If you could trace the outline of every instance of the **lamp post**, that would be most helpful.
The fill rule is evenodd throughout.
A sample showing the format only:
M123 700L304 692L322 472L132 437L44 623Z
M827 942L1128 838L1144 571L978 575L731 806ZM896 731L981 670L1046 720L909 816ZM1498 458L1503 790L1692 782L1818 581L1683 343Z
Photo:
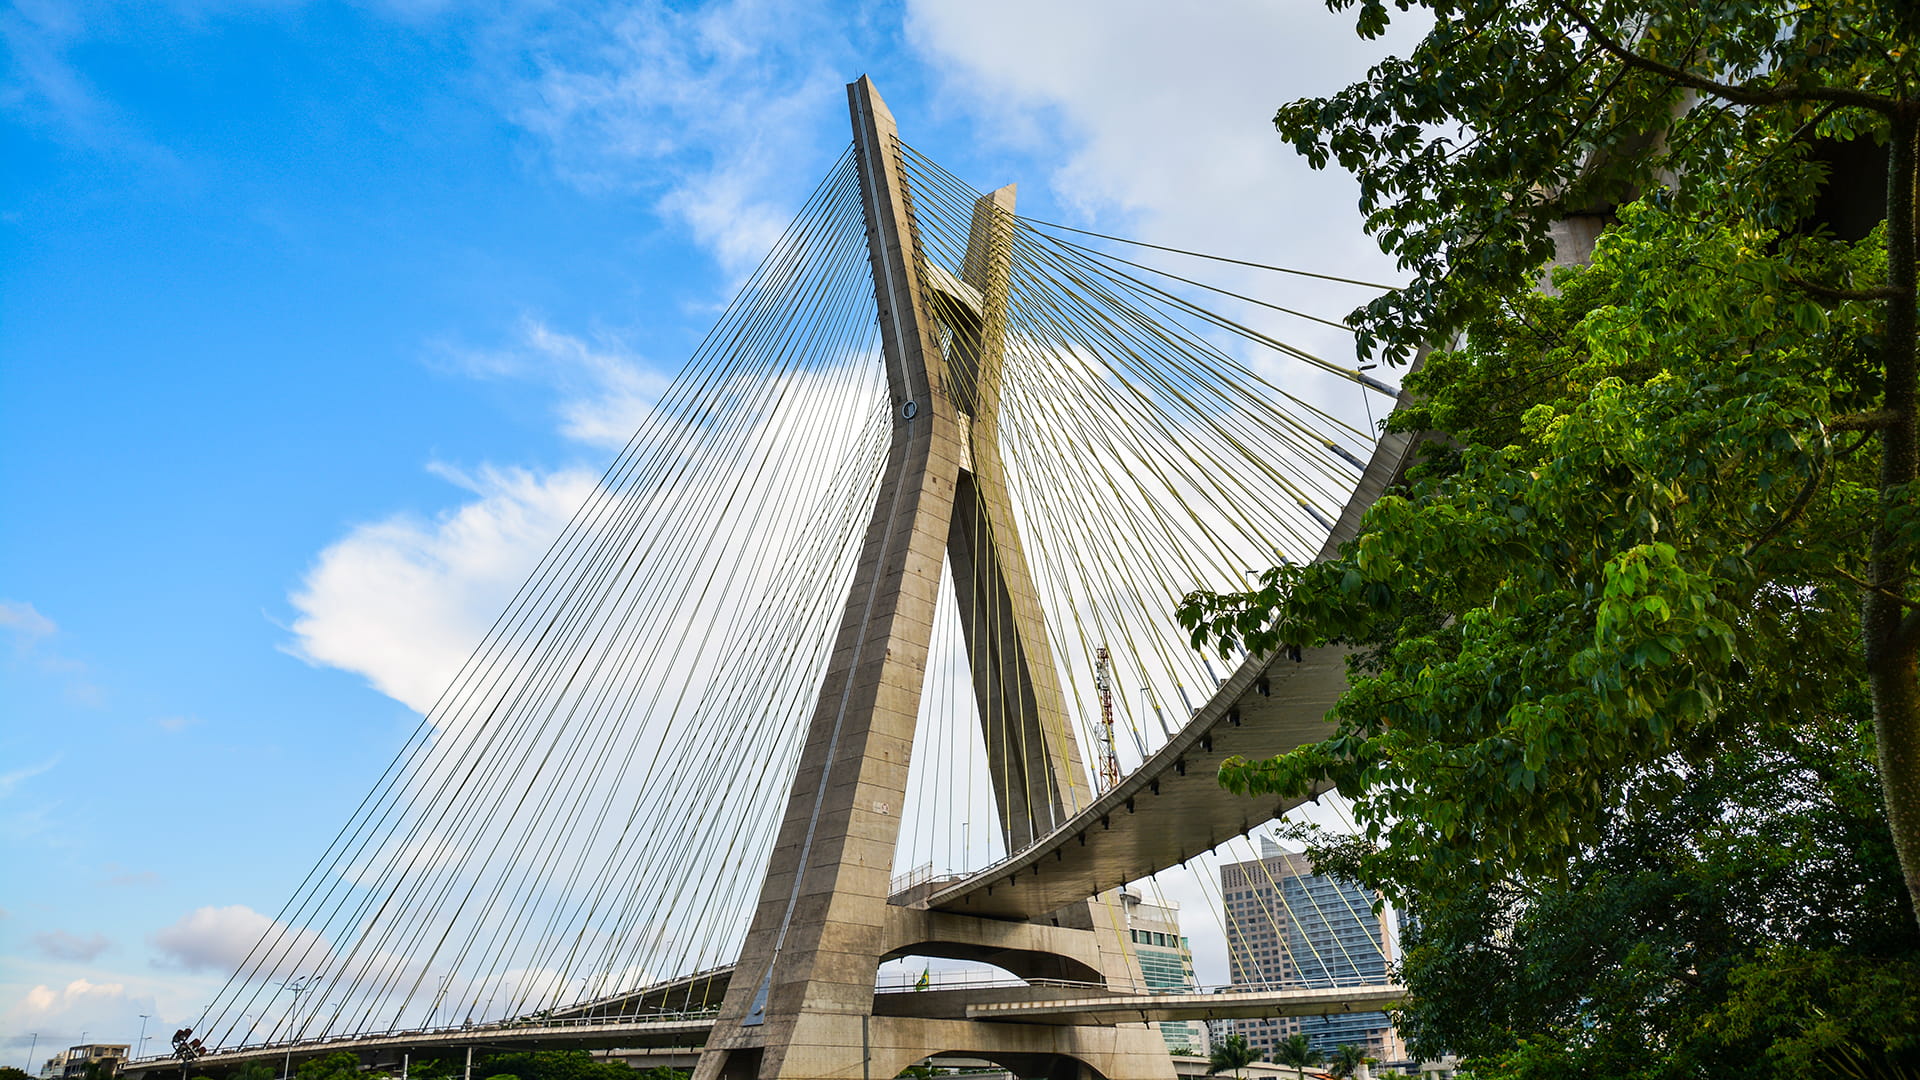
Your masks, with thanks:
M32 1037L27 1064L28 1072L33 1073L34 1059L37 1048L37 1032L32 1032Z
M292 1001L288 1016L287 1045L283 1067L283 1080L291 1080L291 1053L296 1034L294 1025L297 1021L298 999L300 994L309 988L315 979L315 975L298 976L282 984L282 988L292 992Z
M146 1038L145 1031L150 1014L139 1014L141 1020L140 1035L135 1044L133 1050L133 1056L139 1056Z

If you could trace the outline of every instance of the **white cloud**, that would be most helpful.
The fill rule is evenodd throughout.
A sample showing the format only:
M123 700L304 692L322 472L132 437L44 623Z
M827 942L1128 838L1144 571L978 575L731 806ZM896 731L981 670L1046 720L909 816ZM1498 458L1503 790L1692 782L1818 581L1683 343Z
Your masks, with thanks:
M275 955L283 958L288 972L331 954L324 941L310 930L290 931L276 921L244 905L199 908L150 936L150 942L162 955L162 965L198 972L228 973L239 970L262 939L291 943L275 950ZM283 973L276 971L262 973L262 978L270 978Z
M421 712L428 710L548 546L596 484L594 473L573 469L546 474L518 468L485 468L471 474L443 465L432 470L478 498L431 520L405 514L358 526L322 551L290 599L299 612L287 650L307 662L361 673L378 690Z
M730 0L687 11L656 1L611 6L576 23L555 25L527 51L538 74L516 90L515 119L544 140L558 171L584 188L657 190L657 209L684 224L733 274L744 270L766 253L790 216L793 197L811 183L839 141L822 144L814 123L834 112L818 108L822 101L838 101L854 53L845 35L862 21L839 12L766 0Z
M1329 13L1311 5L1235 0L1171 7L1146 0L1077 0L1039 5L1013 0L911 0L906 18L907 38L941 71L949 89L943 97L974 115L978 131L1056 163L1046 181L1057 199L1106 231L1192 250L1375 281L1399 280L1391 263L1362 232L1355 181L1337 169L1314 173L1276 133L1270 121L1278 106L1294 98L1333 91L1364 75L1367 64L1391 51L1391 42L1361 42L1348 13ZM1338 320L1372 294L1352 287L1194 263L1202 280L1233 287L1239 280L1274 302ZM1352 355L1351 338L1340 331L1282 318L1270 326L1279 336L1342 363ZM1403 36L1411 19L1395 21L1394 41Z
M90 963L114 944L104 935L97 933L84 938L59 929L35 934L33 940L36 949L49 959Z
M127 1015L150 1007L151 998L128 995L126 984L117 982L97 983L79 977L58 988L44 984L33 985L0 1016L0 1028L12 1032L36 1031L40 1033L39 1045L49 1054L71 1041L76 1041L81 1031L117 1031Z
M589 339L555 330L542 320L526 316L519 322L517 342L512 347L490 350L448 350L452 368L462 374L483 379L507 378L547 383L560 395L557 410L562 436L594 447L617 450L625 445L652 410L653 404L670 383L671 375L651 367L614 336L601 334Z

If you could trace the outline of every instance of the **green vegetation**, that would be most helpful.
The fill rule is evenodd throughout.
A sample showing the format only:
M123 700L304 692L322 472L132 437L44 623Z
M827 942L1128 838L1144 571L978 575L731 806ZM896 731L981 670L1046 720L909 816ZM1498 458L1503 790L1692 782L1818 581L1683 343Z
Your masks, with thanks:
M1417 916L1404 971L1411 995L1404 1028L1418 1052L1463 1051L1484 1075L1650 1077L1896 1074L1919 1056L1920 717L1915 345L1916 15L1910 7L1541 0L1436 3L1436 26L1415 51L1333 98L1283 107L1278 128L1317 164L1337 161L1360 177L1371 229L1418 277L1356 315L1362 346L1405 359L1419 342L1465 336L1407 381L1422 400L1392 423L1446 434L1403 491L1375 504L1357 540L1326 564L1270 570L1252 593L1192 596L1181 612L1199 642L1256 649L1346 641L1356 647L1355 676L1329 740L1273 760L1229 762L1222 781L1242 791L1300 793L1324 779L1352 798L1365 835L1353 844L1319 838L1317 860L1396 897ZM1862 200L1820 157L1882 147L1886 220L1839 238L1824 209ZM1617 206L1589 270L1561 272L1557 297L1532 291L1556 219ZM1333 0L1375 34L1388 18L1379 0Z
M265 1061L252 1061L239 1066L226 1075L225 1080L273 1080L278 1075L278 1071L273 1064Z
M1273 1062L1297 1068L1321 1065L1324 1061L1324 1055L1312 1047L1308 1035L1296 1033L1283 1040L1275 1047L1272 1057Z
M387 1075L363 1073L361 1063L357 1055L350 1052L342 1051L299 1063L295 1069L296 1080L364 1080L369 1075Z
M1334 160L1359 175L1371 229L1418 277L1356 315L1362 346L1404 357L1418 342L1469 330L1486 371L1487 400L1461 399L1433 420L1492 425L1456 457L1454 477L1376 506L1364 537L1330 565L1276 569L1251 594L1193 597L1183 613L1200 639L1254 646L1372 638L1378 622L1423 606L1457 622L1397 647L1341 707L1341 735L1314 751L1228 771L1237 787L1292 790L1318 774L1374 796L1383 829L1404 789L1446 857L1491 859L1496 869L1557 864L1568 844L1591 840L1621 771L1659 759L1704 734L1755 674L1772 679L1783 711L1811 697L1785 673L1808 668L1791 654L1861 642L1850 664L1870 688L1884 797L1910 894L1920 893L1920 605L1911 594L1920 515L1915 513L1914 182L1920 99L1914 93L1913 9L1850 2L1811 7L1788 21L1770 5L1554 0L1432 2L1437 26L1414 51L1332 98L1286 105L1279 129L1316 164ZM1567 321L1480 348L1481 337L1533 321L1526 297L1557 219L1654 188L1612 237L1605 297L1574 339ZM1816 147L1886 144L1889 211L1881 234L1861 245L1838 244L1811 227L1824 168ZM1361 29L1375 33L1388 18L1381 0L1360 0ZM1459 796L1441 789L1437 770L1462 770Z
M1337 1077L1354 1077L1363 1065L1372 1063L1372 1059L1368 1057L1362 1047L1352 1044L1343 1044L1338 1046L1329 1067L1330 1074Z
M1242 1077L1245 1066L1261 1059L1259 1051L1251 1047L1244 1036L1233 1033L1214 1043L1209 1055L1208 1075L1230 1072L1236 1078Z
M473 1064L473 1076L478 1080L638 1080L685 1080L686 1073L660 1066L637 1072L622 1060L597 1058L585 1050L542 1050L476 1054ZM409 1080L450 1080L462 1076L465 1066L463 1057L415 1057L409 1070Z
M622 1060L597 1058L585 1050L545 1050L476 1054L473 1063L473 1076L479 1080L686 1080L686 1072L658 1066L637 1072ZM369 1077L397 1077L397 1071L362 1072L359 1060L353 1053L341 1052L299 1064L296 1068L296 1080L365 1080ZM408 1080L455 1080L465 1074L464 1055L439 1056L426 1054L412 1056L407 1071ZM247 1066L226 1080L235 1080L253 1066Z

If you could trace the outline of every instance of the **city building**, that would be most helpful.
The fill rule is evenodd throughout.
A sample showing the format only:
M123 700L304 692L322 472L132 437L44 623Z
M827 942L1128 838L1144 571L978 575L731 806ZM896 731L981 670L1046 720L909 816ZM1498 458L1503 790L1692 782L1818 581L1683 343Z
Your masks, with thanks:
M1151 902L1128 888L1122 894L1129 935L1149 989L1157 991L1192 992L1198 988L1189 941L1180 933L1178 904ZM1206 1023L1199 1021L1167 1021L1157 1023L1170 1053L1199 1056L1208 1055L1210 1044Z
M1313 873L1306 856L1285 852L1270 840L1262 839L1262 858L1220 866L1220 881L1228 939L1229 978L1235 987L1278 989L1368 985L1391 982L1392 943L1380 917L1374 911L1375 895L1353 883ZM1283 1017L1234 1021L1234 1030L1264 1054L1295 1033L1305 1033L1314 1048L1330 1056L1342 1043L1359 1045L1380 1062L1406 1061L1406 1047L1384 1013L1374 1012L1318 1017Z
M111 1070L117 1072L128 1056L130 1044L94 1044L90 1043L71 1047L50 1057L43 1066L40 1075L45 1080L76 1080L86 1074L88 1066L98 1063L105 1063L111 1066Z

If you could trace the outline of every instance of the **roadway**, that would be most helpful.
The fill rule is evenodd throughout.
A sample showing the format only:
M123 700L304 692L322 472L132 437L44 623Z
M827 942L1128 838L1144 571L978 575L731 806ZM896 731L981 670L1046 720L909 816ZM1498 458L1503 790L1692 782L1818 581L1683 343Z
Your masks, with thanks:
M712 1014L614 1017L579 1020L508 1021L500 1023L325 1038L210 1051L194 1061L194 1070L223 1069L253 1061L282 1062L290 1057L305 1060L343 1051L366 1055L386 1050L422 1053L480 1047L497 1050L696 1047L704 1045L713 1023ZM131 1060L122 1067L122 1075L166 1074L182 1068L177 1057L165 1056Z
M1228 793L1217 781L1218 765L1231 755L1265 758L1323 739L1330 729L1324 715L1346 688L1344 646L1247 658L1171 740L1137 769L1049 834L992 866L958 879L919 885L894 898L895 902L947 911L1011 919L1038 919L1077 901L1181 863L1294 808L1305 800ZM1397 432L1380 438L1359 482L1316 558L1325 559L1356 534L1360 517L1381 494L1402 480L1419 441L1414 436Z

